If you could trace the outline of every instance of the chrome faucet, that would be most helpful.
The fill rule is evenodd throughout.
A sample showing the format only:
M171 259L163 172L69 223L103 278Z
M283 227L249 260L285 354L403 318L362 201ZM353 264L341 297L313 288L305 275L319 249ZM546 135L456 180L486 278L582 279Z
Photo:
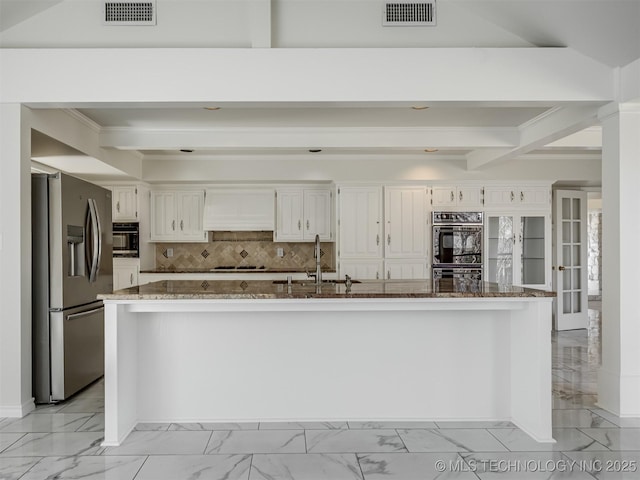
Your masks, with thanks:
M316 269L315 274L307 273L308 277L313 277L315 281L314 280L315 285L322 285L321 259L321 255L320 240L319 234L316 234L315 238L315 242L314 257L316 260Z

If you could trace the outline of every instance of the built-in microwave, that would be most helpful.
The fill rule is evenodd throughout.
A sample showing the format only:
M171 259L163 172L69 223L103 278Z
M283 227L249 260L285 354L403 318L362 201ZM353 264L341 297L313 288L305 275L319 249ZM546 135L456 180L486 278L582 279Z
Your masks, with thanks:
M118 257L139 258L139 223L113 223L113 257Z

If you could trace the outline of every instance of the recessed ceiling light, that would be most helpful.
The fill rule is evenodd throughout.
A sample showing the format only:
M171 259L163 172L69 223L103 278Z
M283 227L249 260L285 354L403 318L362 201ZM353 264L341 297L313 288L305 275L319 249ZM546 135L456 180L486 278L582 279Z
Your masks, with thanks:
M320 149L309 149L308 151L311 153L317 153L323 151Z
M187 153L191 153L195 150L191 149L180 149L181 152Z
M411 108L415 110L425 110L429 108L428 106L419 105L415 105L411 107Z
M204 107L205 110L214 111L219 110L222 108L218 106L213 106L215 107Z
M432 148L428 148L423 150L427 153L431 153L438 152L438 149Z

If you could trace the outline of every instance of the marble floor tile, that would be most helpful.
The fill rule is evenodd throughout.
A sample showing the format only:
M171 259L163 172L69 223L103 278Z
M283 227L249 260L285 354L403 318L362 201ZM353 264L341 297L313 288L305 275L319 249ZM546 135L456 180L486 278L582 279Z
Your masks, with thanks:
M225 454L238 453L306 453L304 431L300 430L233 430L231 431L214 431L204 453L209 454L227 453Z
M427 429L423 430L400 430L398 431L409 452L462 452L485 451L506 451L507 449L486 430L482 429Z
M259 428L262 430L285 429L321 430L346 429L350 428L346 422L260 422Z
M139 423L134 427L134 431L167 431L171 424L169 423Z
M552 431L553 437L557 443L539 443L522 431L518 429L490 429L489 431L503 444L511 451L522 452L545 451L573 451L608 450L605 446L599 443L579 430L574 428L559 428Z
M38 463L24 476L19 480L127 480L133 480L145 460L145 456L127 456L115 457L93 456L66 456L64 457L48 457L43 459Z
M0 453L2 452L11 445L18 441L18 440L25 435L22 433L4 433L0 432Z
M578 463L582 469L588 472L594 477L599 480L638 480L640 477L640 452L568 452L564 454L572 460Z
M173 454L178 455L199 454L203 454L206 446L212 432L184 432L152 431L132 431L121 445L117 447L107 447L104 451L103 455L160 455Z
M203 431L222 430L258 430L259 422L232 423L216 422L210 423L171 423L168 430L172 431L176 430L195 431L199 430Z
M630 418L622 418L615 415L601 408L594 407L589 410L604 418L615 425L622 428L640 428L640 417Z
M5 480L17 480L34 465L41 460L42 457L8 457L0 459L0 479Z
M530 479L549 480L569 479L576 480L593 480L593 478L585 469L581 469L572 461L559 452L511 452L497 453L490 452L486 453L462 453L461 455L468 464L471 470L482 480L496 479L511 480L509 479L526 480Z
M47 404L40 404L36 405L35 409L29 414L38 414L42 413L47 414L59 412L63 408L66 406L66 403L62 402L61 403ZM84 413L90 413L88 412L81 412Z
M81 414L61 414L63 413L53 414L31 414L8 423L1 427L2 432L44 433L63 432L71 432L75 431L88 421L94 415L89 413Z
M253 458L250 479L257 480L359 480L363 478L355 454L287 454L265 455L255 454Z
M577 428L581 427L592 428L614 428L615 425L589 410L585 409L568 409L564 410L554 410L552 413L552 424L554 428Z
M103 433L85 432L67 432L63 433L31 433L25 434L16 442L1 453L0 456L60 456L83 455L94 455L100 448L100 444L103 439Z
M180 456L170 455L152 455L146 461L134 480L248 480L251 462L251 455L184 455Z
M90 417L88 421L80 427L77 431L82 432L80 431L91 432L104 432L105 417L104 413L98 413Z
M553 409L572 409L587 408L594 407L597 401L597 395L585 394L587 395L577 394L572 395L564 395L563 397L553 396Z
M412 429L437 428L436 423L431 421L385 421L375 422L349 421L348 424L350 429Z
M477 478L464 461L457 453L374 453L376 454L357 455L365 480L429 480L436 479L440 480L449 479L469 480Z
M308 453L365 453L388 452L405 452L407 451L400 437L395 430L389 429L365 429L361 430L335 430L323 431L319 430L311 431L305 431L307 446Z
M587 435L612 450L627 451L640 451L640 429L630 428L599 429L589 428L581 428L580 430Z
M444 429L456 429L460 428L467 429L509 428L517 428L511 421L436 421L437 427Z
M64 413L104 413L104 398L91 398L93 397L85 398L80 397L69 402L57 412Z

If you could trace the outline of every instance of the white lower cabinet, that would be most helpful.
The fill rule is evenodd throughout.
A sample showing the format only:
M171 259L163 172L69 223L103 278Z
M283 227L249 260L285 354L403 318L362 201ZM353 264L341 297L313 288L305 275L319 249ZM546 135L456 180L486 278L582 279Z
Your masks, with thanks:
M382 279L383 277L383 260L378 260L349 259L339 261L339 277L343 279L345 275L349 275L353 279L363 280Z
M385 260L385 274L384 278L388 280L396 280L427 279L427 273L426 258L417 258L415 259L391 259Z
M139 284L139 277L140 263L139 259L127 258L115 258L113 261L113 291L136 286Z

